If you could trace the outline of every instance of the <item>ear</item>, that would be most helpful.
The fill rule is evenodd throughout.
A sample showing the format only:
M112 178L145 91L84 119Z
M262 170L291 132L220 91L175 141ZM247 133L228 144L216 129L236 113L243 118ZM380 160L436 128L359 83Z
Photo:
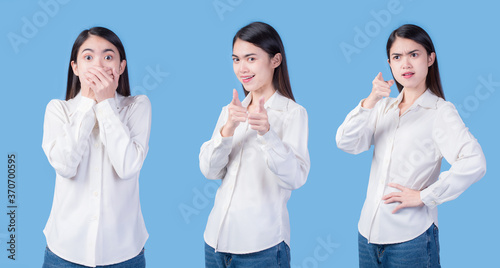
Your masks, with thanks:
M71 63L70 63L74 73L76 76L79 76L78 70L78 66L76 62L75 64L75 61L71 61Z
M387 61L391 70L392 73L392 67L390 59L387 59Z
M436 56L435 52L431 52L431 53L428 57L428 67L431 67L435 61Z
M122 60L120 63L119 69L118 72L120 76L124 71L126 66L127 61L126 63L126 60Z
M271 60L272 66L273 68L277 68L281 63L282 61L282 57L281 53L276 53L278 54L275 54L273 58Z

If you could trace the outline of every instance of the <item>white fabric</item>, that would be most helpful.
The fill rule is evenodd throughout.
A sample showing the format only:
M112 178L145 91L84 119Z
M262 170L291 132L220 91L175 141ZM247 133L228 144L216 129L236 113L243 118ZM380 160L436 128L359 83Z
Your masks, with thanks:
M265 135L259 136L256 131L251 129L248 122L240 123L232 137L222 137L220 131L227 121L228 115L227 106L223 108L211 139L202 145L199 156L201 172L209 179L221 179L222 183L217 192L214 205L208 220L204 236L206 243L218 251L242 254L260 251L274 246L283 241L290 245L290 229L288 212L286 204L293 190L302 186L306 181L310 166L308 147L308 119L306 110L300 105L276 92L264 105L267 111L270 129ZM248 106L251 100L251 92L242 103L244 107Z
M357 154L367 150L374 144L374 151L366 198L358 225L359 231L370 243L388 244L408 241L420 235L433 223L438 224L437 205L455 199L472 184L484 176L486 169L486 162L481 147L464 124L454 106L433 94L430 90L426 90L405 113L399 116L400 110L398 106L402 99L403 92L396 98L386 98L378 102L373 109L364 109L360 104L349 113L337 132L336 141L339 148L348 153ZM391 182L397 183L405 187L421 191L420 196L425 205L421 207L404 208L394 214L391 213L399 203L385 204L381 198L385 195L399 190L386 185ZM441 161L443 157L452 165L448 171L440 173Z
M146 96L125 97L116 93L114 98L107 99L97 104L94 100L78 95L69 101L53 100L47 105L44 124L44 131L42 147L50 163L56 171L56 182L52 209L44 232L49 249L63 259L86 266L107 265L122 262L138 255L142 249L148 237L140 207L139 194L139 174L144 160L147 154L151 120L151 104Z

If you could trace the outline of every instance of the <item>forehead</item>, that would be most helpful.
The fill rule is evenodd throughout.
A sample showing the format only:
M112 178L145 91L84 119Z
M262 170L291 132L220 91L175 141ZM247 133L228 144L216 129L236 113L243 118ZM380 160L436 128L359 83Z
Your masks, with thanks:
M390 53L406 53L411 51L418 50L425 52L426 52L425 48L420 44L410 39L398 37L396 37L396 38L392 45L390 49Z
M101 52L108 49L112 49L114 51L118 53L117 49L112 43L105 39L101 37L93 35L90 35L82 44L79 49L79 53L86 49L91 49L95 52Z
M267 54L264 50L249 42L241 40L242 39L237 39L233 46L233 54L239 57L243 57L246 55L250 54L263 55L267 55Z

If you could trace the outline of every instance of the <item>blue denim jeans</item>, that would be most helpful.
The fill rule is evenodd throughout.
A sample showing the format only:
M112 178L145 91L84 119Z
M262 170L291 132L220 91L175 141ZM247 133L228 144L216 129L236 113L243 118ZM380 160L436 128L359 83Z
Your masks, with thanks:
M208 268L260 268L264 267L269 268L290 268L290 250L288 246L285 242L282 242L277 245L265 250L253 253L245 254L235 254L219 252L215 252L214 248L205 243L205 267Z
M433 223L430 228L425 232L419 236L407 242L392 244L374 244L368 243L367 239L358 233L359 268L366 268L437 268L441 268L439 257L439 244L438 229Z
M46 246L44 261L42 268L87 268L88 266L81 265L67 261L61 258L55 254ZM97 268L143 268L147 265L145 263L144 248L137 256L133 258L123 262L115 264L102 266L97 266Z

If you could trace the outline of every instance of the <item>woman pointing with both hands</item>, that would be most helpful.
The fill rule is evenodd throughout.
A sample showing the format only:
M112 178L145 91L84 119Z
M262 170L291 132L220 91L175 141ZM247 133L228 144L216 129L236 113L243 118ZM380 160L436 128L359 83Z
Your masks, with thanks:
M393 79L385 82L380 72L373 81L372 91L368 97L360 102L356 108L349 113L337 132L336 141L339 148L349 153L357 154L367 150L373 145L374 151L366 198L358 225L359 267L440 267L438 228L437 205L455 199L472 184L484 176L486 169L486 162L480 145L465 126L453 104L444 100L435 49L429 35L420 27L413 25L403 25L391 33L386 49L390 67L400 93L397 98L389 98L390 88L394 83ZM443 157L451 164L451 169L440 173L441 161Z
M281 39L275 29L266 23L254 22L240 29L233 39L233 66L235 74L243 86L246 97L241 103L237 91L233 89L233 97L231 103L223 108L211 139L202 145L199 156L201 172L209 179L221 179L222 182L217 192L214 205L209 217L204 235L205 241L205 267L290 267L290 228L288 212L286 204L293 190L302 186L306 181L310 165L307 145L308 135L308 120L306 110L295 102L290 85L284 48Z

